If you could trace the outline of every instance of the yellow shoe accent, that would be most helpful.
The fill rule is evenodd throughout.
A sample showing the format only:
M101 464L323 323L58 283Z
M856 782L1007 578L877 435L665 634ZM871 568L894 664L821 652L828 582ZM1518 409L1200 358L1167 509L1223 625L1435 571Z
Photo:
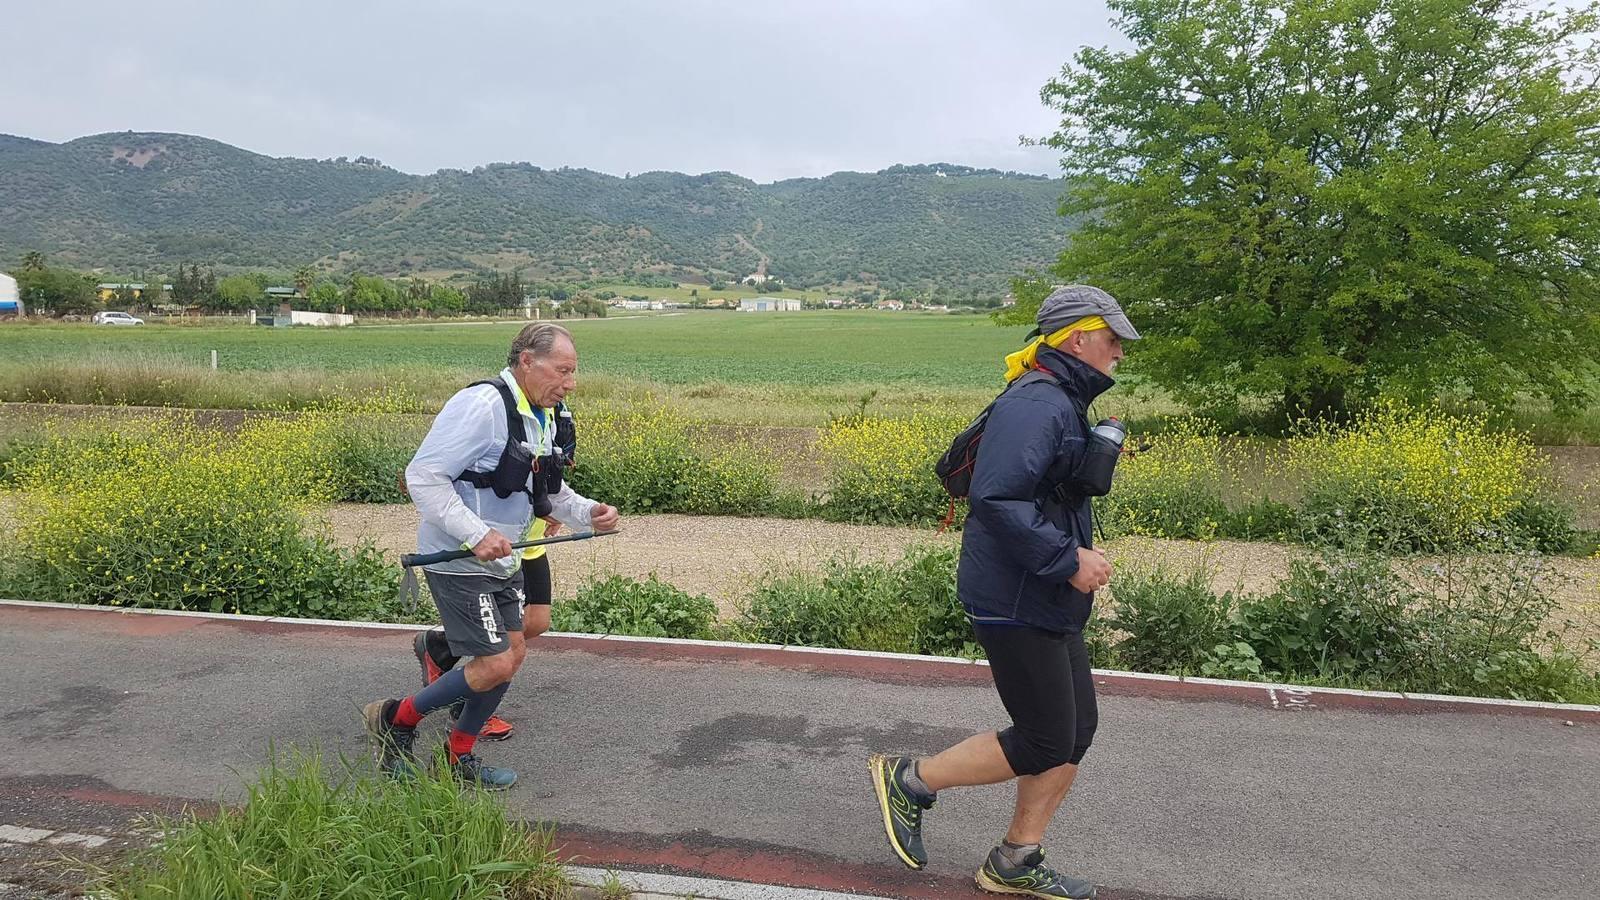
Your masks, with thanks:
M895 837L889 800L885 783L887 774L887 757L876 753L868 759L875 794L880 804L886 836L891 847L904 865L913 870L920 870L923 866L911 857L900 845Z

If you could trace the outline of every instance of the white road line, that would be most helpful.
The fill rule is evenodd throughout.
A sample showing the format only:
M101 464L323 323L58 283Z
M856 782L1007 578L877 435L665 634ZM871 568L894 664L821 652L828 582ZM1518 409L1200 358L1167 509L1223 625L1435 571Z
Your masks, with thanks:
M877 896L775 886L752 883L582 867L568 867L567 871L575 881L592 886L601 886L612 874L633 892L662 894L680 897L691 896L707 900L858 900Z
M52 834L53 830L30 828L5 824L0 824L0 841L15 843L29 844L36 843Z
M80 834L73 832L62 832L47 839L46 843L57 845L81 845L90 849L97 848L107 843L110 839L104 836Z

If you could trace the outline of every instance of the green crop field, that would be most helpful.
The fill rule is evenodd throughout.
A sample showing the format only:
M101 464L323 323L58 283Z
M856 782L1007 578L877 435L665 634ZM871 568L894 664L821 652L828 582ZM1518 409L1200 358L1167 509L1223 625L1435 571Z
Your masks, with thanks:
M671 402L692 418L712 423L811 426L852 410L898 415L920 412L973 414L1001 388L1002 357L1021 344L1026 328L997 328L985 317L867 311L812 311L785 313L687 312L675 314L563 321L576 335L581 360L577 405L598 402L620 405ZM65 324L0 326L0 400L225 408L281 408L390 389L410 398L416 412L432 412L460 385L498 370L520 323L383 325L340 329L159 325L125 328ZM210 351L218 351L219 372L209 371Z
M924 412L974 414L1000 389L1003 356L1021 345L1026 328L996 328L986 317L868 311L810 311L786 313L684 312L563 321L576 335L580 357L580 386L574 404L651 405L669 401L693 419L720 424L814 426L851 411L896 415ZM520 322L277 329L247 325L110 327L76 324L0 325L0 400L222 408L288 408L386 390L404 396L413 412L433 412L459 386L498 370ZM1504 424L1531 432L1541 444L1600 443L1600 407L1560 420L1544 402L1521 403ZM1140 379L1128 372L1098 405L1097 414L1147 421L1184 410L1158 391L1133 389ZM219 354L219 372L208 370L211 350Z
M705 382L789 384L800 386L892 383L936 387L1000 387L1001 357L1019 345L1026 329L995 327L986 318L863 311L817 312L788 313L691 312L680 315L563 321L576 334L582 373L681 385ZM218 350L221 371L316 370L331 372L418 367L494 372L520 324L461 325L337 329L245 327L190 328L158 325L115 328L80 325L0 327L0 366L34 366L39 364L132 361L208 366L210 350Z

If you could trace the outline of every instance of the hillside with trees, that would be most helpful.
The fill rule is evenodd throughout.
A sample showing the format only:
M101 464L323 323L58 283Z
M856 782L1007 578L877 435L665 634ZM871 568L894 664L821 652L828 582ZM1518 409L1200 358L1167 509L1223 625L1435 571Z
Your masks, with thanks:
M710 281L742 278L766 261L766 271L793 286L862 283L940 291L951 300L1003 291L1008 278L1027 268L1045 266L1059 251L1071 222L1056 215L1064 187L1061 180L948 165L898 166L876 173L851 173L762 184L725 172L689 175L659 171L619 177L581 169L544 169L519 162L420 176L402 173L370 158L319 160L267 157L205 138L174 134L114 132L56 144L0 134L0 260L41 249L60 265L109 270L169 269L182 260L201 260L224 271L253 268L293 269L311 261L320 272L389 275L522 271L527 278L574 279L664 275Z

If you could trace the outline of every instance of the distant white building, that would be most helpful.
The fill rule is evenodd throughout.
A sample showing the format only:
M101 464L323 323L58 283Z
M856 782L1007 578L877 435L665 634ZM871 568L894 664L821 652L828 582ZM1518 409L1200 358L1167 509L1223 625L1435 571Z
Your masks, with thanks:
M632 310L660 310L664 309L664 302L660 300L623 300L620 304L620 308Z
M801 300L792 298L746 298L740 300L740 312L793 311L799 311L801 307Z
M0 315L6 316L23 314L23 308L19 294L16 279L4 273L0 273Z

